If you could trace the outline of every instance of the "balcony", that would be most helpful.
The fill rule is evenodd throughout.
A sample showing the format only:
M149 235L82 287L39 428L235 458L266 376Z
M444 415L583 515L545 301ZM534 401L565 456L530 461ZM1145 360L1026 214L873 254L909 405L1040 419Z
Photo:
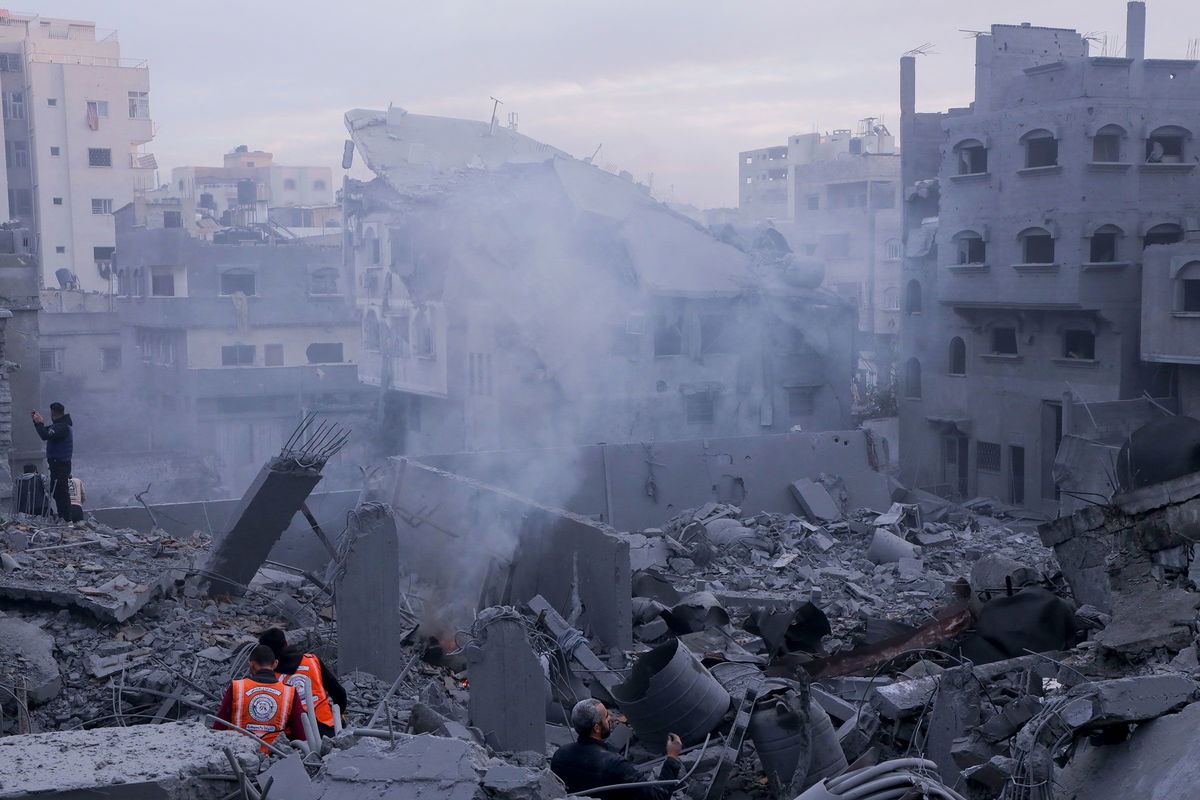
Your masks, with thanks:
M139 69L149 69L148 60L63 53L31 52L28 56L29 63L46 63L72 65L106 67L115 67Z

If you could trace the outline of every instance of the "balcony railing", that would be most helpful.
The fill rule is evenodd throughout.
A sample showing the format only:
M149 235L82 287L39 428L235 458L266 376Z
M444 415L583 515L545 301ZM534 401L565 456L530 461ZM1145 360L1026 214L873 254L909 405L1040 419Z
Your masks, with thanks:
M35 63L51 63L90 66L122 67L126 68L149 69L148 59L141 59L119 58L73 54L62 54L42 52L31 52L28 56L29 61Z
M130 153L130 167L134 169L157 169L158 167L155 154L150 153Z

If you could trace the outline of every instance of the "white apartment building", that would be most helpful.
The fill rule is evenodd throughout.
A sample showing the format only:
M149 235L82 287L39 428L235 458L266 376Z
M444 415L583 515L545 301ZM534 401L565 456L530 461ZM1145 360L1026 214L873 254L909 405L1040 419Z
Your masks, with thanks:
M19 220L36 233L36 246L42 262L42 281L46 287L71 286L88 291L111 292L115 234L112 212L131 201L135 191L155 186L156 161L144 148L154 135L149 104L149 70L146 62L122 58L116 32L98 30L93 22L47 18L34 14L0 10L0 84L6 164L0 195L0 218Z

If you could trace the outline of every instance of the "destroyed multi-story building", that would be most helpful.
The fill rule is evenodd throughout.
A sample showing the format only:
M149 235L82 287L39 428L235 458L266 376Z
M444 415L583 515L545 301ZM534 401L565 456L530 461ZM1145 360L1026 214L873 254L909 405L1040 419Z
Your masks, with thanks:
M155 156L144 149L154 136L150 110L148 62L122 57L117 32L98 29L94 22L53 18L5 10L0 11L0 88L3 92L3 125L7 165L0 190L0 202L8 201L4 218L18 220L34 234L34 252L40 256L43 285L79 288L90 291L110 292L112 255L116 240L112 212L132 199L135 191L152 187L157 167Z
M763 230L721 242L699 225L653 200L642 187L515 132L484 123L415 115L393 107L386 112L354 110L345 119L357 150L377 179L347 186L347 254L355 271L363 335L361 378L383 391L381 451L439 452L787 431L797 425L810 430L838 429L849 419L854 313L845 301L817 287L821 276L813 263L795 255L778 232Z
M1087 39L1074 30L1000 24L976 36L976 85L973 105L940 113L916 113L916 57L901 59L905 258L899 391L903 481L950 496L992 495L1036 509L1056 511L1059 495L1053 467L1070 405L1170 395L1174 369L1165 359L1142 363L1139 346L1140 269L1146 247L1180 241L1185 219L1197 213L1195 133L1200 103L1198 62L1145 58L1145 5L1130 2L1125 57L1089 56Z
M879 385L890 398L899 325L901 229L899 201L900 157L892 134L874 119L863 120L857 134L847 129L790 136L786 145L739 153L739 211L742 222L773 224L800 255L821 259L825 272L825 285L851 302L858 309L859 362L855 370L859 389Z

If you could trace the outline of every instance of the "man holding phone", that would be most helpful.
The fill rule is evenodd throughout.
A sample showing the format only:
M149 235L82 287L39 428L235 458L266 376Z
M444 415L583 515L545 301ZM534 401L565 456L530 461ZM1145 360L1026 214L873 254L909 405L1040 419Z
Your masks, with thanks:
M55 402L50 405L51 422L47 424L41 415L34 409L31 414L34 425L40 438L46 442L46 455L49 469L51 494L54 499L58 516L65 521L71 521L71 506L69 482L71 474L73 451L73 424L70 415L66 413L63 404Z

